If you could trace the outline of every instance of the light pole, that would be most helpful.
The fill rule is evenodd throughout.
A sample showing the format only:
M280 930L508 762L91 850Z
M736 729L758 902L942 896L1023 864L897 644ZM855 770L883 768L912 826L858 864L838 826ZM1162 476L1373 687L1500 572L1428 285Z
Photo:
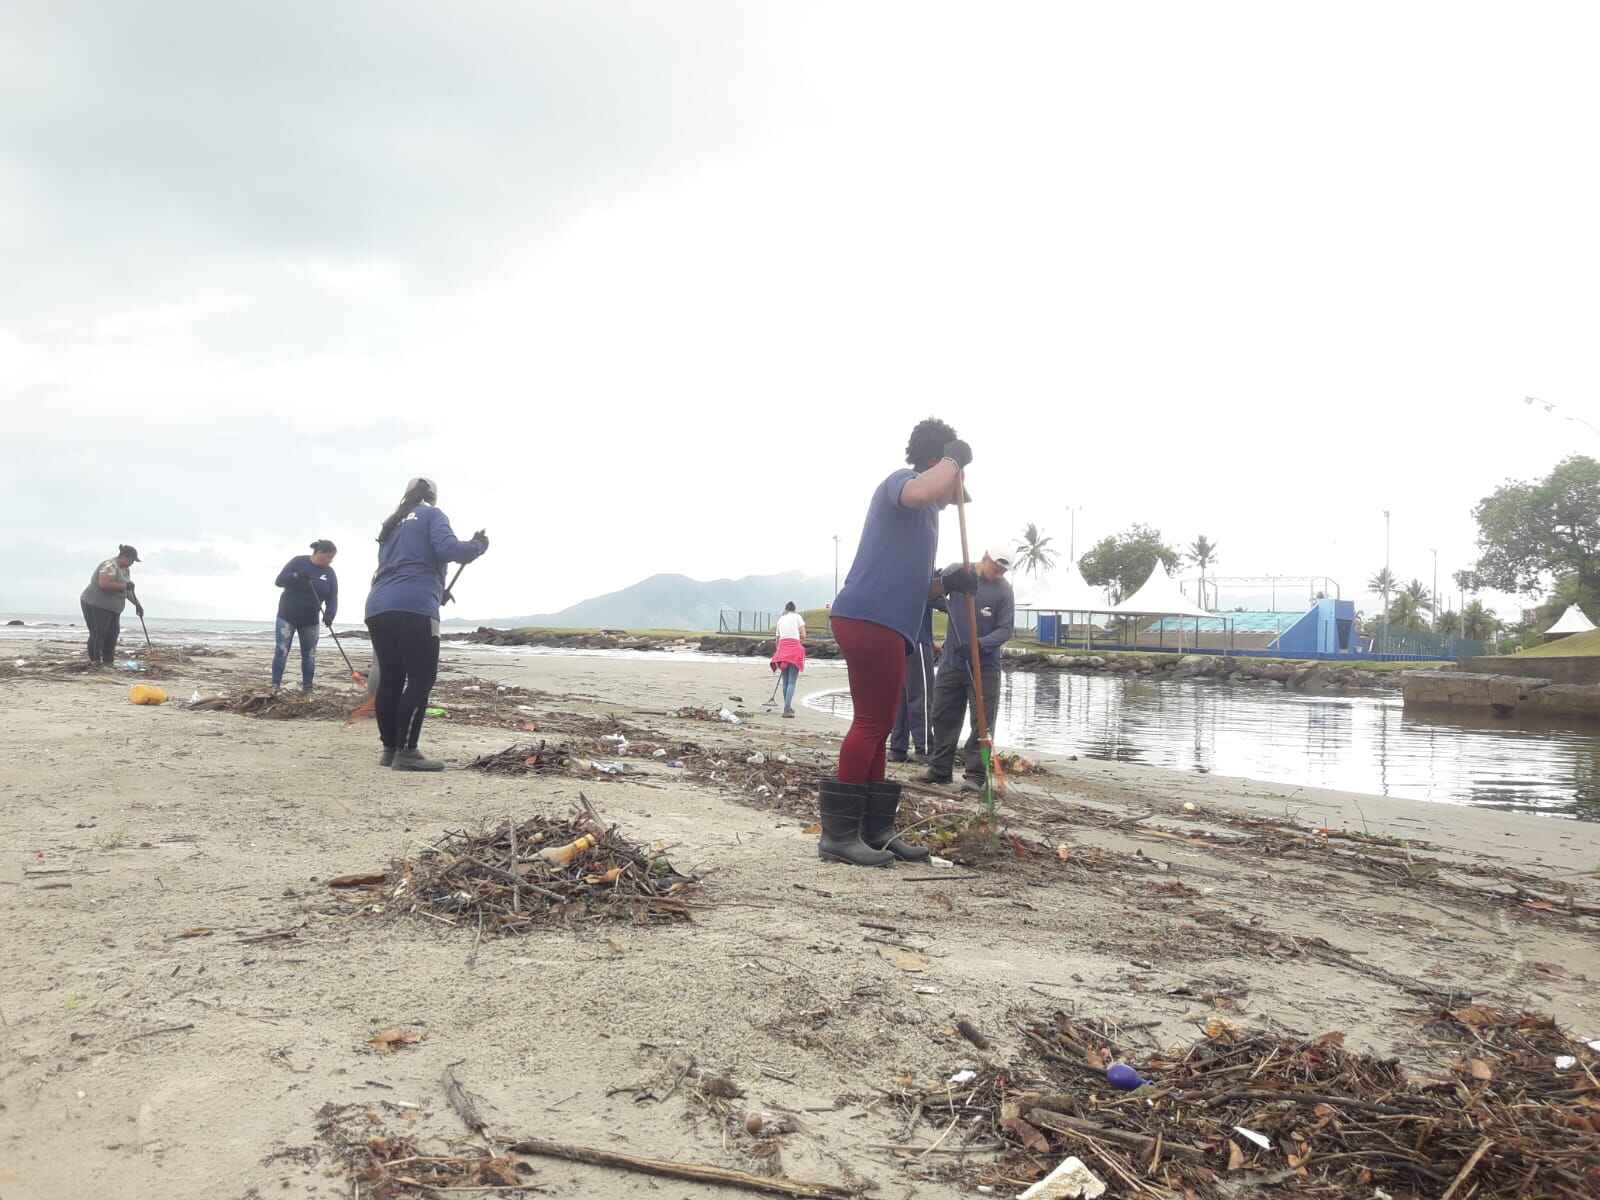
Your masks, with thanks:
M1433 630L1437 635L1439 628L1438 566L1438 552L1437 548L1432 548L1433 562L1432 619Z
M1383 512L1385 517L1386 539L1384 578L1387 582L1391 576L1390 568L1391 558L1391 511L1386 508ZM1382 593L1383 606L1382 623L1382 640L1383 652L1387 653L1389 646L1389 617L1388 590L1386 586Z
M836 599L839 589L839 535L836 534L831 537L834 543L834 590L833 594Z
M1600 434L1600 428L1584 418L1556 413L1557 405L1532 396L1524 396L1524 403L1530 406L1537 406L1543 409L1546 414L1559 415L1565 420L1583 425L1596 434Z
M1075 548L1075 520L1076 512L1081 510L1082 506L1076 506L1068 505L1067 509L1069 516L1069 560L1075 567L1076 563Z

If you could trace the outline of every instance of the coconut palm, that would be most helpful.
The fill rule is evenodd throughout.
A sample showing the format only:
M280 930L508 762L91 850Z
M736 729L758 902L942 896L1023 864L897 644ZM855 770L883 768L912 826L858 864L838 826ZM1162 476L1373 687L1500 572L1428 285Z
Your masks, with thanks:
M1466 605L1462 615L1463 621L1463 636L1473 640L1486 641L1492 638L1499 630L1501 623L1491 610L1487 609L1480 600L1475 599Z
M1041 570L1048 571L1054 564L1058 557L1057 552L1050 548L1052 538L1041 535L1036 524L1030 522L1026 526L1021 540L1016 547L1015 553L1018 565L1030 575L1036 575Z
M1403 588L1403 594L1409 598L1418 612L1426 611L1431 613L1434 607L1434 603L1432 595L1428 588L1419 580L1413 579Z
M1389 595L1397 589L1397 581L1387 565L1372 576L1367 582L1368 591L1379 594L1382 598L1383 606L1378 618L1380 631L1377 635L1380 639L1379 649L1386 649L1387 637L1386 628L1389 620L1390 608Z
M1388 611L1390 626L1404 633L1419 633L1428 630L1428 621L1423 615L1427 607L1420 603L1409 587L1400 592L1395 598Z
M1206 603L1206 577L1208 568L1216 561L1218 547L1203 534L1198 536L1187 548L1187 556L1200 570L1200 600L1203 607Z

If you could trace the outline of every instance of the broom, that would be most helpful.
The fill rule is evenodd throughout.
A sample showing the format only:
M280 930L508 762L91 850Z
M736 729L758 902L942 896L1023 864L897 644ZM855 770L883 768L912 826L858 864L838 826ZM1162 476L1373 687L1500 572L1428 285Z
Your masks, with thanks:
M988 727L982 680L981 651L978 642L976 614L976 597L973 593L968 602L968 634L969 660L975 698L974 719L979 741L980 759L985 770L984 805L992 825L996 815L998 797L1004 794L1005 782L1001 765L994 756L991 733ZM972 569L965 516L965 491L963 481L957 480L958 516L964 568L970 573Z

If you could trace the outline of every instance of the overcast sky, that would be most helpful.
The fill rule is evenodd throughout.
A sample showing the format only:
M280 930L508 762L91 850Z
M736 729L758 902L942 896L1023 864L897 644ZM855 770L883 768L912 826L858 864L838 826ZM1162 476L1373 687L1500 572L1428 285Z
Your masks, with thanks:
M461 616L549 611L662 570L707 577L792 570L831 574L835 532L847 567L871 488L900 461L910 425L932 412L973 444L974 541L1005 545L1032 519L1065 545L1074 504L1079 545L1141 519L1182 544L1203 532L1221 546L1220 574L1329 574L1351 595L1384 560L1383 508L1393 509L1395 573L1445 579L1471 558L1471 504L1506 477L1540 475L1567 452L1600 452L1600 436L1560 414L1600 421L1600 172L1595 153L1597 11L1589 4L1106 5L618 2L152 4L12 0L0 10L0 505L6 513L0 611L70 612L95 563L125 540L142 549L141 590L153 614L271 618L277 567L317 536L338 541L347 614L358 617L379 524L412 474L432 475L458 533L487 526L493 548L462 580ZM1521 404L1529 392L1561 406L1550 416ZM952 512L940 552L958 553Z

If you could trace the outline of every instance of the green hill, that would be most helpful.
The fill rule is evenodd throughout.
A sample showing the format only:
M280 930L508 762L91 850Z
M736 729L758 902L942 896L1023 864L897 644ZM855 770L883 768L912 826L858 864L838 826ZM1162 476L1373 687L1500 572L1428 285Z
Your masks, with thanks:
M1515 657L1521 658L1538 657L1600 656L1600 628L1583 634L1576 634L1521 651Z

